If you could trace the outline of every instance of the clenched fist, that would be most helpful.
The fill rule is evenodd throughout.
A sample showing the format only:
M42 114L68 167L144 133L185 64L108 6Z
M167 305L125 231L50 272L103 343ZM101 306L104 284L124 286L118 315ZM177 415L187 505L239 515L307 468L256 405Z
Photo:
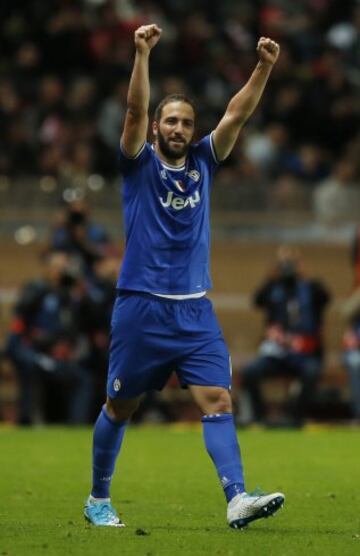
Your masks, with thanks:
M257 51L259 56L259 60L265 63L271 64L271 65L275 64L279 55L280 49L279 44L269 38L261 37L258 42L257 47Z
M156 45L160 38L162 31L156 24L152 24L139 27L135 32L134 39L136 48L138 52L144 53L148 52Z

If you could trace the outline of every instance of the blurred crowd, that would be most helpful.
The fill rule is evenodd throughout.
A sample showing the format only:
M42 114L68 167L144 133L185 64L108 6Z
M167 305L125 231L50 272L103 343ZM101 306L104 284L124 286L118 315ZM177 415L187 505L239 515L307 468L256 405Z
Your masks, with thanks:
M256 354L239 369L236 377L239 382L239 398L237 420L240 425L259 423L274 426L290 426L301 427L306 419L321 406L328 407L330 398L321 400L321 390L326 391L326 383L329 376L329 348L324 340L324 317L332 296L324 280L307 275L299 249L283 244L278 250L276 257L267 274L253 294L253 306L262 312L264 317L264 327ZM360 225L354 236L350 252L353 271L353 282L350 293L345 300L339 303L339 314L342 324L338 340L339 352L336 356L338 371L342 369L347 372L338 375L338 381L333 392L337 398L344 385L350 394L347 415L355 425L360 425ZM283 384L284 404L282 415L271 415L271 404L266 397L266 385L278 377L286 380Z
M218 184L270 184L267 192L269 208L304 208L305 199L312 199L312 207L319 218L330 222L339 217L357 214L360 209L360 136L359 131L360 109L360 3L354 0L253 0L213 2L209 0L194 0L190 3L180 0L58 0L51 2L14 0L1 6L0 97L0 174L11 178L25 175L48 176L67 183L81 185L93 174L111 178L117 175L116 155L133 55L133 32L141 23L156 22L164 29L161 44L154 51L151 64L153 107L166 94L183 90L194 98L198 109L198 133L200 137L215 126L232 94L244 84L256 62L256 43L260 36L270 36L281 44L281 55L261 105L244 132L237 148L218 174Z
M242 425L253 423L264 423L300 427L312 412L319 400L321 382L326 382L327 348L324 338L324 316L332 296L325 282L307 275L299 250L288 245L283 245L279 249L268 274L253 294L253 305L264 314L264 329L257 352L254 357L237 371L240 382L237 422ZM353 236L350 252L353 274L353 281L350 292L346 299L339 304L339 310L343 331L339 336L339 354L337 358L337 365L346 371L346 382L349 393L349 416L354 424L360 425L360 225ZM262 385L275 377L284 377L292 381L286 393L285 414L282 419L272 422L264 395L266 391ZM340 389L340 381L337 386L338 394Z
M70 424L81 424L93 422L105 400L112 309L116 294L116 283L121 261L121 256L105 229L93 221L87 203L83 200L76 200L61 207L53 220L46 245L41 255L42 269L41 275L23 284L18 293L2 354L3 358L11 363L16 381L16 404L15 415L9 415L8 419L24 425L45 422L64 422ZM135 421L145 417L154 421L170 420L173 412L155 393L149 393L137 414Z
M60 210L50 234L48 244L42 255L43 272L41 276L24 284L18 296L5 346L5 353L16 369L19 397L17 420L22 424L30 424L37 421L50 420L60 420L74 424L91 422L104 400L107 368L110 322L120 259L104 229L91 221L87 205L82 201L76 201Z

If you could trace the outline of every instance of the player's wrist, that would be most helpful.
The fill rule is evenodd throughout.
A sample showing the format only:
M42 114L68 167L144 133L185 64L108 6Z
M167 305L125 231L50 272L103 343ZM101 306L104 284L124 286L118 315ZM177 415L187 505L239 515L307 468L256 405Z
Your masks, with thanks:
M257 65L259 69L262 69L270 71L272 70L275 63L275 62L266 61L266 60L259 59Z
M141 57L145 58L149 57L150 53L150 48L141 46L137 46L135 47L136 51L136 54Z

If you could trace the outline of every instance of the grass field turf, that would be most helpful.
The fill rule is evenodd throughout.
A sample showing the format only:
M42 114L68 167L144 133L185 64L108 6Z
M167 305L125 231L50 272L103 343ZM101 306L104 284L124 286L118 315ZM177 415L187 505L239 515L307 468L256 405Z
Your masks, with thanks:
M193 556L278 555L360 555L360 499L359 488L360 452L359 429L348 429L292 431L243 431L239 433L249 489L259 486L269 491L280 490L286 494L286 504L274 518L257 521L243 531L231 530L226 523L224 498L212 465L203 447L200 429L181 427L133 427L128 430L113 485L113 500L127 526L123 529L99 529L86 524L82 516L82 504L88 493L90 476L91 430L58 428L18 429L0 429L0 556L76 555L175 556L179 554Z

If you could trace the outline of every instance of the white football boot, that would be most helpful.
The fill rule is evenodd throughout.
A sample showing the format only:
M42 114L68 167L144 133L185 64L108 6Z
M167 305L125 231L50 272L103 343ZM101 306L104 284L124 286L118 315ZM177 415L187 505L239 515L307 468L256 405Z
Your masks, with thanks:
M244 493L238 494L228 503L227 512L227 520L230 527L237 529L244 527L249 523L260 518L265 518L273 514L284 505L285 498L284 494L277 492L270 494L262 494Z

